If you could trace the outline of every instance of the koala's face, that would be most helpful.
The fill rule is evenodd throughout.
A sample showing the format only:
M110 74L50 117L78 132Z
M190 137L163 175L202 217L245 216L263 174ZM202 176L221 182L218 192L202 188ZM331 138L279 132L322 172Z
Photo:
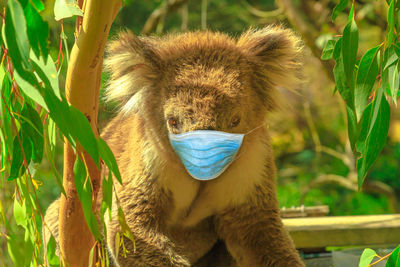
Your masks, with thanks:
M163 113L165 124L169 132L174 133L180 133L197 130L214 130L239 133L248 130L254 120L250 119L258 116L253 112L261 108L261 104L245 80L241 80L241 70L237 66L227 65L224 61L208 62L205 58L202 62L197 62L197 64L183 64L183 67L178 68L175 73L167 78L169 86L164 91ZM190 61L190 57L185 60Z
M120 34L120 38L109 45L109 56L106 62L106 67L111 74L110 83L108 87L108 99L122 101L124 110L129 112L130 100L135 93L140 90L146 91L146 100L145 115L157 132L165 130L171 133L180 133L197 130L215 130L236 133L244 133L264 123L266 113L275 106L275 86L291 87L296 80L297 60L299 52L298 41L291 31L276 27L271 27L256 31L250 30L237 39L219 33L205 32L198 32L167 36L162 38L138 38L129 33Z

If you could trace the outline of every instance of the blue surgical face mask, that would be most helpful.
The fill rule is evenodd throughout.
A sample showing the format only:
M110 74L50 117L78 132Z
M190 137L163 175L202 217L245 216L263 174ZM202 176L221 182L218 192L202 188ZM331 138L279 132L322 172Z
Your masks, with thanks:
M207 130L198 130L179 134L169 133L169 138L172 146L177 154L180 158L189 174L194 178L200 180L210 180L215 178L222 174L227 169L234 159L243 141L244 134L235 134L217 131Z

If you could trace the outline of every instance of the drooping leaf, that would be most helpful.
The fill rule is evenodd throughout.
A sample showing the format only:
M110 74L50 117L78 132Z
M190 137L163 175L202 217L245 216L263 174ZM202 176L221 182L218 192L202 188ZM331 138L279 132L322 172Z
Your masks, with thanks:
M385 50L384 58L384 62L383 66L384 66L383 70L385 70L389 67L396 63L398 61L399 57L395 51L396 49L392 46Z
M95 136L92 130L88 120L78 109L73 106L70 106L70 120L75 122L69 125L70 126L70 130L73 134L73 135L82 146L89 154L95 162L98 167L99 165L99 155L97 141Z
M346 78L343 61L341 57L336 60L336 64L333 71L336 84L335 90L339 92L348 107L349 106L352 110L354 107L354 100L353 93L346 80Z
M399 267L400 265L400 245L393 250L387 262L385 267Z
M348 128L348 134L351 147L353 150L355 147L358 134L357 121L355 112L348 106L346 105L347 122Z
M326 44L322 53L321 59L324 60L328 60L332 58L333 56L334 49L336 44L336 40L328 40L328 42Z
M32 2L37 10L39 12L43 11L45 7L44 6L41 0L32 0Z
M29 57L29 43L27 35L25 16L24 15L23 10L20 4L17 0L9 0L8 3L5 20L5 36L2 37L5 39L6 46L8 50L8 53L12 60L14 68L18 70L23 69L30 69L30 65L28 61Z
M338 14L344 10L347 6L348 4L348 0L340 0L339 4L336 5L333 11L332 16L332 21L333 21L337 18Z
M14 74L15 79L20 89L30 98L41 106L47 110L48 110L48 108L43 97L38 89L39 85L31 80L32 81L28 81L23 78L17 70ZM31 77L35 79L37 78Z
M22 109L21 114L25 119L30 120L28 121L22 120L21 126L24 133L28 136L31 141L33 149L32 158L33 162L38 163L42 161L44 146L43 130L43 126L39 115L36 110L32 108L29 104L25 104L24 108Z
M79 7L76 0L56 0L54 6L54 10L55 18L57 21L61 19L71 17L76 15L80 16L84 16L82 11Z
M355 66L357 54L358 46L358 29L356 23L353 18L346 26L344 29L343 34L342 53L343 65L348 85L351 89L353 86L353 71Z
M377 95L373 103L369 128L367 136L362 151L361 157L357 161L358 183L360 189L368 171L374 162L386 143L386 139L389 127L390 117L390 107L383 93L383 88L381 87L378 91ZM365 129L361 129L361 131L365 131Z
M361 256L360 255L359 267L367 267L371 263L374 258L374 257L378 256L376 252L374 250L367 248L363 250L363 252Z
M399 75L400 69L400 60L398 60L397 59L396 64L392 65L388 68L388 82L390 90L391 95L394 102L397 106L397 95L399 90L400 82L400 73Z
M24 135L19 132L19 134L22 144L22 149L24 150L21 150L21 146L17 137L14 138L13 147L13 153L11 167L10 171L10 175L8 179L10 181L19 177L25 170L24 159L24 154L28 165L30 161L32 156L32 146L30 141L28 138L24 138Z
M61 96L59 86L58 75L56 67L52 58L50 56L45 64L43 58L39 58L35 56L35 54L31 52L30 56L34 70L36 71L41 80L45 83L46 87L46 89L50 89L55 93L57 97L61 99Z
M27 32L30 44L32 49L37 57L43 56L45 62L47 61L48 53L48 46L47 41L49 34L49 28L48 23L44 21L34 7L29 3L28 3L24 9L25 16L27 23Z
M55 252L56 250L56 244L55 240L53 236L51 236L47 245L47 261L50 266L51 267L56 267L60 266L60 262L58 257Z
M92 203L91 184L90 179L87 174L85 166L79 156L77 156L74 166L74 176L75 184L78 196L81 202L84 215L86 221L89 228L91 232L97 240L101 240L101 236L98 225L97 220L93 212L92 207Z
M121 175L119 171L117 163L113 154L111 150L107 144L102 138L98 138L97 141L98 149L100 156L105 163L108 167L110 171L114 174L118 181L122 184Z
M102 194L103 192L102 207L104 202L104 208L106 209L103 209L102 214L104 217L104 213L107 208L109 212L109 217L111 221L111 217L112 199L112 194L113 184L111 172L109 172L108 178L104 178L102 181Z
M394 2L396 1L390 1L387 18L388 26L387 36L389 45L391 45L395 37L394 31L395 17Z
M14 199L14 206L13 210L14 218L16 222L16 224L21 226L25 228L27 227L27 221L26 204L24 200L22 204L22 206L17 199Z
M356 83L354 94L355 106L357 118L357 121L359 121L361 117L363 111L367 104L370 95L376 80L377 75L379 70L378 59L378 53L381 46L376 46L365 53L360 62L359 67L357 74Z

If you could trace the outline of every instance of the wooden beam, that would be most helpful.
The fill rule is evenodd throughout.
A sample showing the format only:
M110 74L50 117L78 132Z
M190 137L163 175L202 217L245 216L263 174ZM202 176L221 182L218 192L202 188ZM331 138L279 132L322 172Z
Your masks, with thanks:
M338 216L306 218L299 218L283 219L283 222L293 239L298 249L317 248L332 246L364 246L377 245L400 244L400 214L394 214L392 215L374 215L352 216Z

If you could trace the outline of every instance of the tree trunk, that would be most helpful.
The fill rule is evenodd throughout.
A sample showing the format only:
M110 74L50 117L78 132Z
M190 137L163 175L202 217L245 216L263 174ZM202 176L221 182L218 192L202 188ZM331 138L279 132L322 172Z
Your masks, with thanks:
M67 72L66 85L66 96L69 103L79 109L87 118L91 125L93 132L98 136L97 122L98 104L102 65L104 50L110 28L115 16L121 7L121 0L85 0L83 21L74 46L73 46ZM65 198L62 194L60 207L59 224L61 254L64 262L69 266L88 266L90 251L95 244L95 240L91 233L85 221L81 204L79 200L75 186L73 172L73 168L76 157L70 144L65 139L64 154L64 163L63 184L66 194ZM93 187L92 191L93 197L92 196L93 203L95 203L100 183L100 171L96 166L93 160L84 152L85 160L87 164ZM77 144L77 153L82 152L82 148Z

